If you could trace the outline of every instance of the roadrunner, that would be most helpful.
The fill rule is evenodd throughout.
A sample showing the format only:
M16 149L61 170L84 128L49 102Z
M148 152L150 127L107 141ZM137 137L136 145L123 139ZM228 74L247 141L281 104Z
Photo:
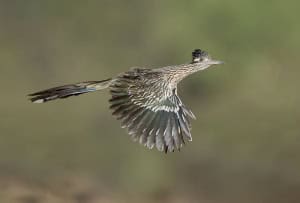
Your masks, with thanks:
M160 151L168 152L176 149L180 150L187 140L192 141L190 118L195 119L194 114L182 102L177 93L177 84L186 77L198 71L204 70L212 65L221 64L221 61L214 60L203 50L197 49L192 52L192 60L190 63L159 68L155 69L135 68L120 74L113 78L99 81L90 81L61 86L30 94L30 100L35 103L42 103L54 100L96 91L108 88L111 94L110 104L110 108L113 112L112 113L121 123L122 128L127 128L129 134L133 140L151 149L155 146Z

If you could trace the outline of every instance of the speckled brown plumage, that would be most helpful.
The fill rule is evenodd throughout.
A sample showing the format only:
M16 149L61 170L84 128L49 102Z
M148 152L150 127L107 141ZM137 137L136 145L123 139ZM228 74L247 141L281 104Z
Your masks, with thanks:
M37 103L42 103L60 98L65 98L71 96L99 90L109 88L111 94L110 105L113 114L120 121L123 128L127 128L128 132L132 139L149 148L155 147L160 151L173 151L180 148L188 141L192 141L190 118L196 119L193 114L182 102L177 94L177 84L183 79L189 75L198 71L203 70L214 64L219 64L222 62L212 60L207 53L198 49L192 53L193 59L191 63L154 69L134 68L111 79L100 81L95 81L83 82L49 89L31 94L31 101Z

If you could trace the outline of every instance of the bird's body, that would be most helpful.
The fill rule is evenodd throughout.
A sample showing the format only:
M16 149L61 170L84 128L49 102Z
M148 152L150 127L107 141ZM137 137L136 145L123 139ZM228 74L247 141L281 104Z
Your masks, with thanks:
M100 81L91 81L62 86L31 94L31 100L36 103L41 103L60 98L65 98L71 96L104 89L109 88L111 93L110 106L113 112L112 114L118 118L121 122L122 127L127 128L130 135L134 141L138 141L149 148L155 147L160 151L173 151L182 147L186 140L192 141L190 118L196 118L193 114L181 101L177 94L177 84L184 78L193 73L206 68L214 64L220 64L221 62L211 60L206 52L196 49L193 53L193 59L192 63L153 69L134 68L111 79Z

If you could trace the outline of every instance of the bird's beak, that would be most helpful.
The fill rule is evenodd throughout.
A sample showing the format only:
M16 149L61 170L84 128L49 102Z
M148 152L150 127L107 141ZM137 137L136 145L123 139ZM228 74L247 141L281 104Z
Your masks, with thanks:
M224 64L224 62L222 61L215 60L211 60L210 59L209 64L214 65Z

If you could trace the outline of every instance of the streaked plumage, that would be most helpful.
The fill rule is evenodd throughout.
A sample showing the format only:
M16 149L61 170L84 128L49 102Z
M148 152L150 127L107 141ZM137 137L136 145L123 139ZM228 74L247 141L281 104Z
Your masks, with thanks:
M149 69L135 68L119 75L114 78L101 81L91 81L62 86L30 94L32 102L41 103L60 98L65 98L71 96L99 90L109 88L112 96L110 100L110 109L112 109L112 114L120 121L123 128L127 128L129 134L133 140L138 142L151 149L155 146L160 151L173 151L182 147L186 141L192 141L190 118L196 119L193 114L182 102L177 94L177 84L184 78L189 75L198 71L203 70L214 64L219 64L222 62L212 60L206 52L197 49L193 53L193 59L191 63L154 69Z

